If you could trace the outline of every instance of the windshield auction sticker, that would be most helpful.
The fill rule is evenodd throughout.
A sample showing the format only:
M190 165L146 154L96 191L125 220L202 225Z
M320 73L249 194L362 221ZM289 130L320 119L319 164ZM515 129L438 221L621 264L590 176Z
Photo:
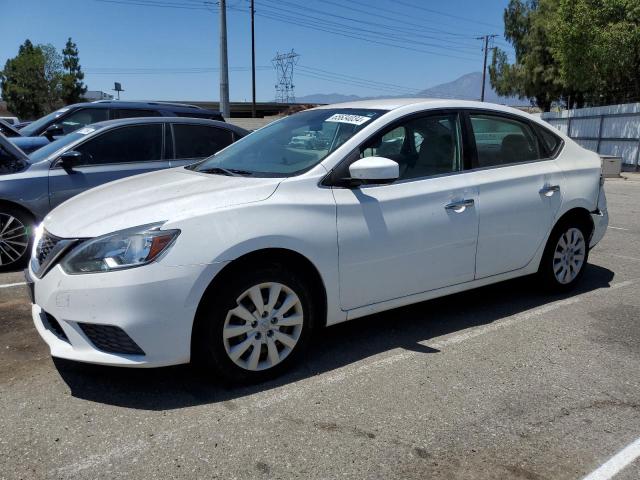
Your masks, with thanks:
M350 114L335 114L325 120L327 122L334 122L351 124L356 125L361 125L365 123L371 119L365 116L356 115Z

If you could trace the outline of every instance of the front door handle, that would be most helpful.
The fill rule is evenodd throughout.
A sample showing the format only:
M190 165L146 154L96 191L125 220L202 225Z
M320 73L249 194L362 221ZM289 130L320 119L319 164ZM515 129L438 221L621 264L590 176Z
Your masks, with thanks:
M549 197L553 196L555 192L559 192L560 190L560 186L558 185L547 185L540 189L539 193Z
M475 204L473 199L464 199L464 200L453 202L445 205L445 210L452 210L457 213L461 213L465 211L467 207L471 207Z

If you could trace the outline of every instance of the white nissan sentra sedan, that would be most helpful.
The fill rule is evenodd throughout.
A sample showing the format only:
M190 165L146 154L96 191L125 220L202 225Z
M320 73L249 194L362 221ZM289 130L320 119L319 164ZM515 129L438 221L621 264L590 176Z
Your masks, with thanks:
M484 103L444 100L395 99L366 101L326 106L298 113L268 125L200 163L116 181L78 195L50 212L39 229L27 275L33 298L33 321L54 356L83 362L130 367L156 367L198 360L222 379L245 382L262 380L295 363L318 328L393 308L534 273L543 287L563 291L572 288L583 274L590 249L604 236L608 221L599 157L539 120L514 109Z

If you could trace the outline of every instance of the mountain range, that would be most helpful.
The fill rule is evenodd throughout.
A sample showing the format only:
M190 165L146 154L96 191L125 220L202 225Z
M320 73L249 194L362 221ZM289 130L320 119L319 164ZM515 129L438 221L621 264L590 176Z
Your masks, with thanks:
M312 103L327 104L361 100L375 98L403 98L410 97L433 98L446 98L472 100L479 100L481 91L482 77L482 72L473 72L464 75L452 81L431 87L413 94L409 93L402 95L363 97L356 95L348 95L336 93L326 94L320 93L296 97L296 103ZM506 104L513 106L530 105L526 99L521 100L516 97L500 97L491 87L488 76L487 76L485 87L485 101L493 103Z

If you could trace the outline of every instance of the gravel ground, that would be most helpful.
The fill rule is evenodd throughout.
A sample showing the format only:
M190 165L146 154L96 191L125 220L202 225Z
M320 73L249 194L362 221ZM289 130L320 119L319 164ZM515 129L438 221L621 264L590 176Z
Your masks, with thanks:
M578 290L564 297L540 294L530 279L520 279L357 320L327 329L319 336L304 365L277 381L249 388L226 388L185 366L150 370L124 370L52 360L32 324L24 286L0 287L0 478L184 478L427 479L580 479L640 436L640 175L627 174L628 178L606 181L611 219L607 236L592 252L588 269ZM628 480L640 478L640 460L636 460L615 478ZM22 282L21 273L0 275L2 285Z

